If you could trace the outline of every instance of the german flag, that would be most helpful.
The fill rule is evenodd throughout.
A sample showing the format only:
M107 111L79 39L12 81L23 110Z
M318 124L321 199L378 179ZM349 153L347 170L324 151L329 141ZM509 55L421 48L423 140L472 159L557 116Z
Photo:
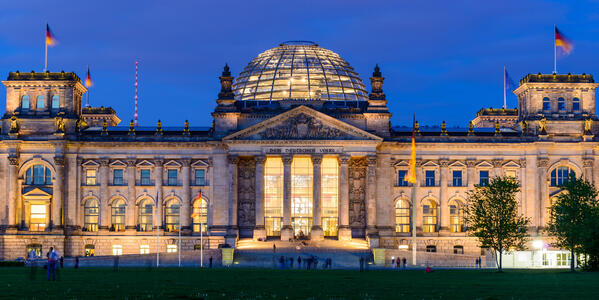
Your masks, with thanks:
M406 181L413 184L416 183L416 157L415 136L415 118L414 116L412 133L411 146L411 154L409 164L409 169L404 179L404 181Z
M46 45L49 46L53 46L57 44L57 41L53 33L50 29L48 24L47 23L46 30Z
M561 47L563 51L567 54L570 54L573 48L573 46L572 42L568 39L559 31L557 27L555 27L555 47Z
M89 65L88 67L87 74L85 82L85 86L89 88L90 87L92 86L92 81L91 79Z

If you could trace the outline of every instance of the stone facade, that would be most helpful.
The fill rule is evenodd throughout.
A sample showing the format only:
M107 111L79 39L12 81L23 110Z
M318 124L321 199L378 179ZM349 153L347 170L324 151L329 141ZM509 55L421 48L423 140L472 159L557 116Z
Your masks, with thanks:
M417 178L415 198L400 176L407 170L410 156L411 128L391 126L383 86L383 78L378 66L372 78L373 90L368 101L327 101L315 99L285 99L264 105L236 100L231 89L233 79L227 67L221 78L221 89L214 114L213 128L185 127L168 129L116 125L118 118L113 114L101 115L92 126L85 123L81 100L85 89L74 73L11 73L4 83L7 87L7 110L1 122L0 146L0 259L23 257L29 247L40 244L44 252L51 245L67 256L84 255L87 247L93 246L96 255L110 255L118 245L124 254L139 254L142 245L156 252L156 233L159 239L159 251L166 252L182 234L182 250L193 250L203 238L209 249L226 243L234 247L239 238L293 238L295 225L292 171L293 157L310 157L313 168L310 227L313 240L322 239L327 224L334 224L335 240L366 239L372 246L404 251L415 242L420 253L434 246L438 257L459 250L470 257L481 255L477 243L463 232L455 208L463 205L468 191L488 177L504 175L515 176L521 183L520 212L531 219L531 234L544 238L542 229L548 220L547 206L558 191L554 184L556 169L572 171L599 185L599 158L594 93L596 85L590 75L528 75L515 92L519 96L518 122L500 130L481 128L417 131ZM265 213L265 161L271 158L282 159L280 232L273 237ZM338 164L337 214L333 223L324 223L322 158L335 158ZM408 230L398 230L403 203L416 214L408 217L416 228L416 237ZM39 95L58 100L58 107L33 105ZM550 107L543 107L544 98L550 98Z

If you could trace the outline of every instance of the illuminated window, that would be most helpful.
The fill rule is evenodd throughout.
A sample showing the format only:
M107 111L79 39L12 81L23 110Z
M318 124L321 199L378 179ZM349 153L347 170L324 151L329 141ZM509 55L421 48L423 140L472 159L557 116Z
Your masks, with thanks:
M206 184L206 173L204 169L196 169L194 173L194 184L197 186L205 186Z
M516 179L517 178L516 171L517 170L506 170L505 172L505 176L508 177Z
M53 110L58 109L59 109L60 105L59 100L59 96L57 95L53 95L51 99L51 107Z
M561 97L559 98L558 99L558 110L561 111L565 111L566 109L565 103L565 99Z
M411 214L409 201L403 200L397 200L395 207L395 214L396 232L405 233L410 232L410 223L411 225L410 218Z
M312 198L313 194L313 165L310 157L294 157L291 166L291 211L292 223L295 235L301 236L302 234L307 235L311 229L312 223L312 206L313 202Z
M84 230L94 232L98 230L99 210L99 205L97 199L90 199L85 202L84 211Z
M437 247L434 245L427 245L426 248L426 252L437 252Z
M479 185L482 186L487 186L489 183L489 171L487 170L481 170L479 173Z
M576 176L574 171L572 168L565 166L561 166L557 168L556 168L551 172L551 176L550 185L556 187L556 186L560 186L564 184L568 181L570 176Z
M321 203L322 225L324 236L337 236L338 218L339 183L339 164L337 158L333 157L325 157L322 159L321 170Z
M576 112L580 111L580 99L576 97L574 99L573 97L572 104L572 109L575 113Z
M149 245L140 245L140 254L149 254L150 252Z
M176 186L178 183L178 173L176 169L168 169L167 172L168 184L166 185L172 186Z
M144 170L140 170L140 174L141 184L143 186L147 186L152 184L151 181L150 174L151 174L149 169L142 169Z
M122 245L113 245L112 248L112 255L117 256L123 255L122 254Z
M40 94L37 98L36 105L36 109L39 110L45 109L46 104L46 100L45 96L41 95Z
M91 186L96 185L96 169L86 169L86 185L90 185Z
M464 254L464 250L463 246L457 245L453 247L453 253L456 254Z
M281 157L267 157L265 162L264 171L264 203L265 227L267 232L267 236L279 236L281 228L281 219L283 216L283 178L284 166Z
M398 170L398 186L408 186L408 181L405 181L406 176L408 171L406 170Z
M167 245L167 253L176 253L177 251L177 245Z
M437 231L437 205L435 201L428 199L424 201L422 211L423 209L423 232L432 233Z
M31 252L35 253L35 257L38 258L42 258L42 245L40 244L28 244L26 250L26 257L31 257Z
M28 228L32 231L41 231L45 230L47 221L47 205L43 204L30 204L30 228Z
M166 214L165 218L166 224L166 231L169 232L178 232L180 223L179 225L180 210L180 206L179 202L175 199L172 199L167 202L165 210L166 210Z
M550 111L551 109L551 102L550 98L546 97L544 97L543 100L543 111Z
M52 185L51 170L43 165L35 165L31 167L26 171L26 178L25 183L28 185Z
M27 95L23 95L21 99L21 109L24 111L28 111L30 108L30 97Z
M433 170L429 170L425 171L425 186L429 186L430 187L435 186L435 171Z
M201 231L205 233L207 230L207 220L208 204L205 199L197 199L193 204L192 221L193 219L193 232L199 233Z
M84 250L84 256L88 257L90 256L94 256L95 254L95 246L92 244L86 244Z
M449 205L450 211L450 231L453 232L463 232L463 207L461 202L456 200L452 200Z
M124 200L122 199L118 199L113 202L111 210L111 216L112 230L115 231L124 231L125 227L125 219L126 205Z
M454 170L452 173L453 176L452 181L452 186L457 187L461 187L462 185L462 171L460 170Z
M114 169L113 172L113 185L124 185L124 179L123 174L124 176L124 170L122 169Z
M140 202L138 209L138 231L151 231L153 224L153 201L149 199L145 199Z

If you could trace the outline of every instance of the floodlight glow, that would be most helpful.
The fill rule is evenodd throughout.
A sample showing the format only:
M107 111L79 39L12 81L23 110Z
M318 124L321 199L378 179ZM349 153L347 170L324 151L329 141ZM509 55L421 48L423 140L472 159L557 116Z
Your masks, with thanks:
M399 244L398 249L408 249L408 245L400 245Z
M543 248L544 246L544 242L541 240L534 240L532 244L534 248L539 249Z

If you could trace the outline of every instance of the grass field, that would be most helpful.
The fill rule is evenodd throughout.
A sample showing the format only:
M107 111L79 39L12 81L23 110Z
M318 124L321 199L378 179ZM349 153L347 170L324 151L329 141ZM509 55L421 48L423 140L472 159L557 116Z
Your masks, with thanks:
M496 299L599 299L599 273L594 273L541 270L509 270L502 274L489 270L438 270L430 274L420 270L404 271L379 270L361 273L353 270L299 271L293 270L239 269L207 269L185 268L143 269L123 268L116 272L111 269L60 269L60 278L55 282L47 282L44 269L39 268L36 279L31 281L29 268L19 267L0 268L0 298L75 299L282 299Z

